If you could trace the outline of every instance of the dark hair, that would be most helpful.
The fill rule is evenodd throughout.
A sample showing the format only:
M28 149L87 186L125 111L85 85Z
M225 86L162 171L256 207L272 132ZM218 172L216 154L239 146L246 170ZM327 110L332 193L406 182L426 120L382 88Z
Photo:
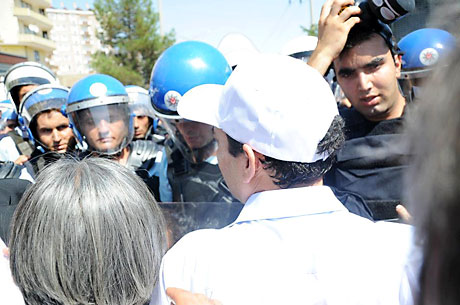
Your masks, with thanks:
M48 109L41 112L35 115L32 119L29 124L29 129L31 132L33 137L37 140L39 140L37 127L37 120L38 116L44 113L50 113L53 111L61 112L60 111L60 110L56 108L52 108L54 109Z
M350 31L348 35L347 40L343 49L339 56L345 55L349 50L358 45L364 42L369 40L377 35L378 36L382 37L385 44L390 50L392 55L398 54L399 50L398 49L390 28L388 26L375 22L370 23L364 22L366 23L359 23L353 26Z
M319 160L312 163L292 162L280 160L265 156L265 160L261 160L264 165L264 169L273 170L274 174L270 177L275 178L274 183L282 188L287 188L302 184L310 184L321 178L332 167L337 152L342 146L345 140L343 131L344 121L338 114L333 120L325 136L319 143L316 152L320 154L325 152L329 153L329 157L325 160ZM227 135L228 143L228 150L231 155L236 157L243 152L242 144Z
M12 99L15 105L17 110L18 110L20 105L20 101L18 101L19 97L19 89L22 87L20 86L16 86L12 88L9 93L10 93Z

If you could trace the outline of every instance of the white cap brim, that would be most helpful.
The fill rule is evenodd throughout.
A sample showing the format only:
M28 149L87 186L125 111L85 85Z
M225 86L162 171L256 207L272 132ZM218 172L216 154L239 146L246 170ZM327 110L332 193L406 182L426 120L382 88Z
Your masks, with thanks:
M218 116L220 103L219 103L223 90L224 86L216 84L203 84L195 87L186 92L182 97L178 105L177 110L180 116L188 120L200 122L220 128Z

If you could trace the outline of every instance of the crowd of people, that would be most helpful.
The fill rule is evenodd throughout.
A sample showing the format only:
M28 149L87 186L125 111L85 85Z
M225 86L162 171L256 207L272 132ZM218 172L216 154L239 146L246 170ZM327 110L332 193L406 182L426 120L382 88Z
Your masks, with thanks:
M353 0L327 0L321 10L318 38L306 38L305 49L288 48L281 54L264 54L252 49L238 50L238 57L228 57L232 50L230 37L222 50L200 41L183 41L166 49L152 68L149 89L122 83L111 75L95 74L82 78L69 89L60 85L52 71L39 63L27 62L11 66L4 78L8 99L0 103L0 246L4 252L0 262L0 285L6 304L200 304L457 304L457 247L458 139L458 87L454 79L460 71L458 29L451 24L417 30L396 41L389 26L376 16L369 18L365 1L355 6ZM174 222L166 220L159 203L242 203L239 215L226 226L194 231L179 237L173 235ZM458 26L460 6L451 4L448 19ZM407 224L412 214L415 226Z

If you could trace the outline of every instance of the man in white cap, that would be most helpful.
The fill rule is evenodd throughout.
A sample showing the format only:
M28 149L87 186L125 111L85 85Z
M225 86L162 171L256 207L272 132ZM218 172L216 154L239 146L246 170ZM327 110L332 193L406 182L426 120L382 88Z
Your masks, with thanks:
M327 83L317 71L300 61L286 56L264 54L239 65L224 85L202 85L189 90L180 101L177 112L185 118L214 126L214 134L218 144L217 159L224 178L233 195L245 204L237 220L223 229L200 230L187 234L163 258L159 281L150 304L171 304L165 292L168 287L176 287L205 295L226 305L259 304L399 304L412 299L404 271L407 253L410 249L411 233L410 226L393 223L375 223L348 212L328 187L322 185L322 177L330 168L336 153L343 142L342 121L338 114L334 97Z

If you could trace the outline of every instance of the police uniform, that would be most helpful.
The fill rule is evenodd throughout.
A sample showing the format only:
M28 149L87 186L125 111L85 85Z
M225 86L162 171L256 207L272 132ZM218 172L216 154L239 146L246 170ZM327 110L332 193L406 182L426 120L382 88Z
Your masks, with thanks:
M130 143L129 146L130 151L127 162L126 167L136 172L137 175L143 179L158 201L167 202L172 202L172 192L167 177L167 161L164 147L152 141L144 140L137 140Z
M173 193L173 202L239 202L231 194L224 180L217 164L213 164L209 162L205 161L198 163L192 163L185 159L179 150L174 150L170 156L171 162L168 167L168 177L172 187Z
M225 183L215 160L215 151L217 147L212 137L210 125L204 137L211 136L206 143L200 143L201 147L196 147L187 143L177 125L185 121L176 111L181 98L186 92L195 87L205 84L224 84L230 75L232 71L224 55L211 45L196 41L186 41L174 45L168 48L157 61L152 71L149 91L152 104L155 115L162 120L162 126L168 133L168 137L165 143L168 153L168 178L172 188L174 202L238 202L231 195ZM197 61L201 65L195 65ZM207 108L201 111L209 111Z

